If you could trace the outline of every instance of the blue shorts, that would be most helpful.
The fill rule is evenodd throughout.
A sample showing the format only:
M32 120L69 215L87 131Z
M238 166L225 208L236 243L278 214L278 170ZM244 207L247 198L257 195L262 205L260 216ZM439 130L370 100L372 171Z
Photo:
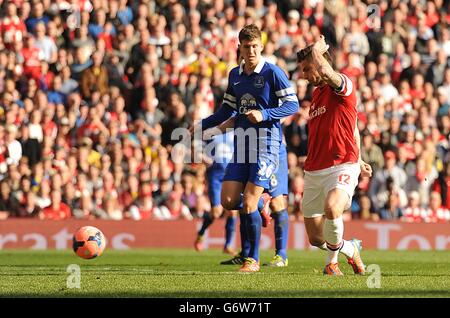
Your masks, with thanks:
M279 159L279 166L276 172L271 176L270 181L270 187L268 191L267 191L270 195L273 198L277 197L281 195L288 195L288 170L287 155L286 148L282 146Z
M211 168L207 170L208 184L208 196L210 200L212 208L221 205L221 193L222 183L224 179L225 171L225 169L219 169Z
M271 177L274 171L278 170L278 162L275 162L272 158L264 160L260 158L257 163L238 163L230 162L227 166L223 181L234 181L242 183L245 185L248 182L250 182L265 189L269 189ZM278 159L278 155L277 157L274 159Z

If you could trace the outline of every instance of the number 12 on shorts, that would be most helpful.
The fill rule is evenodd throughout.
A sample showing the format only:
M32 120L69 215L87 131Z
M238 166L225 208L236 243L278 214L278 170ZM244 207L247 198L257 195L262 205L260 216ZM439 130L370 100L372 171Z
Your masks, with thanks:
M350 183L350 175L346 174L340 174L338 177L338 183L343 184L349 185Z

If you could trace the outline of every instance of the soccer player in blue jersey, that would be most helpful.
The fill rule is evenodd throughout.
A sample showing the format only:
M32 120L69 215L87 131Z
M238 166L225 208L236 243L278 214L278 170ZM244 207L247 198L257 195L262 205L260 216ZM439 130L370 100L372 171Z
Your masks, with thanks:
M285 73L279 67L264 60L261 55L263 48L260 31L256 25L247 25L239 32L240 52L245 61L230 72L228 85L222 105L219 110L209 117L202 120L201 125L202 130L217 126L229 118L236 115L235 128L234 151L233 158L227 167L222 187L221 198L222 205L225 209L232 210L242 202L243 206L240 212L240 219L242 228L241 235L251 243L248 255L240 271L245 272L256 272L260 270L259 255L259 245L261 233L262 219L257 208L259 200L265 189L270 189L270 178L273 172L278 169L279 161L279 152L282 136L280 120L297 112L299 105L294 91Z
M194 246L197 251L203 250L203 236L208 227L218 218L223 214L226 216L225 233L225 239L224 252L233 255L235 254L231 246L233 240L237 214L235 210L231 211L223 209L220 203L220 195L226 167L228 163L231 159L233 154L233 139L234 133L231 131L224 134L221 134L214 136L207 146L207 154L204 158L207 164L209 165L207 170L208 184L208 194L212 208L210 213L205 213L203 217L203 223L198 233Z
M274 220L275 248L275 255L271 260L271 261L263 265L275 267L284 267L288 265L287 250L289 224L289 220L286 197L288 194L288 175L287 152L285 143L283 141L280 148L279 161L279 169L270 177L270 188L268 192L271 197L270 206L272 219Z
M268 207L265 206L261 199L258 204L258 208L262 215L266 213L265 209L270 208L272 212L271 216L274 221L275 247L275 256L267 263L263 264L264 266L279 267L284 267L288 266L287 250L289 225L289 218L287 208L286 196L288 195L288 172L286 147L283 142L280 149L280 165L278 170L270 178L270 189L267 191L270 196L270 203ZM229 260L221 262L222 265L232 265L244 263L245 259L248 255L250 248L250 244L247 238L241 233L241 252L233 258Z
M279 168L270 178L270 189L266 191L270 197L270 204L267 205L267 198L260 199L258 203L258 209L263 219L268 213L267 208L270 207L272 213L271 215L274 220L275 244L275 255L269 263L262 264L266 266L279 267L284 267L288 265L287 250L289 222L289 218L287 210L287 204L285 196L288 196L288 170L286 145L284 139L280 148L279 161L280 163ZM241 250L239 254L229 260L221 262L222 265L232 265L243 264L249 250L249 242L241 238ZM205 131L204 138L208 138L215 133L220 134L234 127L234 117L219 125L217 130ZM269 217L266 222L266 226L271 222Z

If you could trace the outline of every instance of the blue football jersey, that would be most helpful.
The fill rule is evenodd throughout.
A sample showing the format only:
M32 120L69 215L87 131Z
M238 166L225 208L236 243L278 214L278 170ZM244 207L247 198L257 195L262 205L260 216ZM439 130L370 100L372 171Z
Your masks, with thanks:
M262 59L252 74L248 75L244 72L244 63L230 71L228 87L224 96L223 103L233 109L237 114L235 122L235 156L238 149L243 149L247 152L255 151L258 155L262 152L278 155L282 136L280 119L295 113L298 109L299 105L295 92L283 70L277 66ZM250 122L245 114L248 111L257 109L261 111L263 115L263 121L256 124ZM239 129L246 132L248 128L255 128L255 135L249 134L247 138L239 138ZM249 142L252 138L256 138L258 142Z

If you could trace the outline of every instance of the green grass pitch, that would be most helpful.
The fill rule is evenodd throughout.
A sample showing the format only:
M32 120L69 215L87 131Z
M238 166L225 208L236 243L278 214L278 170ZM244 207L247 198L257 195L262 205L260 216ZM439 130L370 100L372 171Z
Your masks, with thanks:
M289 251L289 268L273 268L261 267L261 272L250 274L237 273L239 266L222 266L219 262L230 257L219 250L210 250L200 253L190 250L171 250L153 249L121 251L107 249L101 257L91 260L80 259L71 251L0 250L0 297L141 297L188 298L231 297L235 298L350 297L450 297L450 253L446 251L363 251L363 258L366 265L375 264L381 269L380 288L369 288L367 282L371 279L373 287L376 272L364 276L355 276L341 255L340 261L345 277L326 277L321 274L325 255L322 251ZM76 264L81 267L80 288L67 288L67 281L70 274L67 270L69 264ZM262 253L262 262L269 260L273 253L266 251Z

